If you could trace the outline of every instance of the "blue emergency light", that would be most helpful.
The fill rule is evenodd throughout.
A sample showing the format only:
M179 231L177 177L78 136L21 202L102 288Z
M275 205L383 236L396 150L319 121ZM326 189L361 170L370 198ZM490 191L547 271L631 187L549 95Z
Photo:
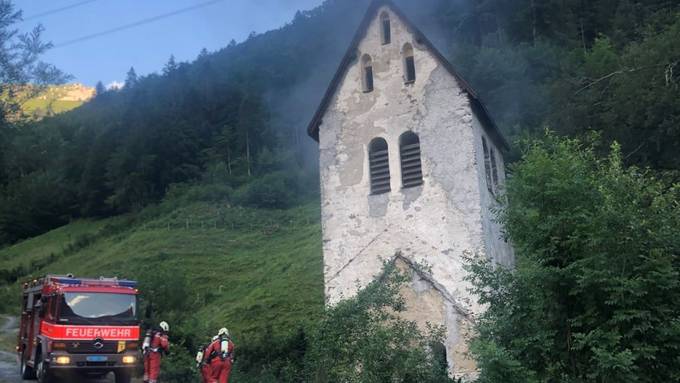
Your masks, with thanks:
M78 286L82 284L82 280L74 278L61 277L59 278L52 278L53 281L60 284L71 285L73 285Z
M120 280L119 282L118 280L118 285L123 287L136 288L138 284L136 281L126 280Z
M136 281L127 280L107 279L101 279L97 280L93 279L86 279L84 280L76 278L68 277L51 277L52 281L60 284L73 286L92 285L96 285L104 283L110 283L115 284L121 287L136 288L138 284Z

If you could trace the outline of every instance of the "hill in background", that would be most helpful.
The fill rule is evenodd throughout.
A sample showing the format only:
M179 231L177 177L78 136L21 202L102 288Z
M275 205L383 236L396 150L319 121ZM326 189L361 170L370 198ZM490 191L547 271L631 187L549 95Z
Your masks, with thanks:
M76 109L95 97L95 88L86 86L78 83L69 83L71 84L55 85L42 87L26 86L21 89L15 91L14 97L20 101L20 116L15 116L14 119L26 119L32 121L37 121Z

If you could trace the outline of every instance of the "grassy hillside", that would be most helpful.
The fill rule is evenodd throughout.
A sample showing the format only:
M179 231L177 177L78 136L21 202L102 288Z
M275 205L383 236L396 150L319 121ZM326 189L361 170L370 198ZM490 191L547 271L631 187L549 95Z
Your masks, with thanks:
M88 236L97 234L110 220L93 221L91 220L81 220L34 238L0 250L0 269L10 270L22 266L27 269L31 269L31 264L43 262L47 262L50 256L54 256L65 252L70 245L74 245L77 241L81 241Z
M116 276L141 280L143 294L168 298L151 304L164 311L163 305L180 304L178 312L169 314L169 321L180 317L198 333L209 334L225 324L237 335L257 334L269 329L278 332L285 332L318 315L323 309L323 283L318 202L287 210L261 210L229 206L225 203L173 201L148 208L139 214L98 221L79 221L0 251L0 270L11 270L20 265L31 272L21 277L20 281L48 273L72 273L78 276ZM2 309L10 313L18 312L18 282L1 288L0 301L7 302ZM166 292L148 291L164 287ZM187 320L186 309L193 312Z
M36 98L32 98L22 105L23 111L34 118L42 118L42 117L54 115L66 112L74 109L82 105L85 101L71 100L50 99Z
M38 120L70 111L81 106L95 96L95 89L81 84L74 84L53 85L44 87L25 86L20 89L16 89L12 99L18 101L21 115L12 116L12 119L19 119ZM8 99L9 94L1 94L0 100Z

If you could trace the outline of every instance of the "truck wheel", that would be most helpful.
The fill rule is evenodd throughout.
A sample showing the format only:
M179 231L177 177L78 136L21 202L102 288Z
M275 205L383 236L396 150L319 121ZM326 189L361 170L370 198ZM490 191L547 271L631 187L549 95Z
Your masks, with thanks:
M40 353L36 359L36 373L37 379L39 383L55 383L56 381L54 377L52 372L50 371L49 366L44 360L43 356Z
M25 380L29 380L37 378L36 377L35 370L26 364L25 354L25 350L21 355L20 366L20 370L21 378Z
M118 371L116 372L115 373L115 383L130 383L131 381L131 373L124 371Z

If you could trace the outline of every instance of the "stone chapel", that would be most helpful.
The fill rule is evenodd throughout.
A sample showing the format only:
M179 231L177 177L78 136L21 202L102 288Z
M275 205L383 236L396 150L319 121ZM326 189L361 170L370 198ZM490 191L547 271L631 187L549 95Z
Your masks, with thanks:
M406 319L415 321L424 328L427 323L444 326L447 335L444 347L451 375L467 379L475 376L476 366L467 356L467 344L475 314L483 309L468 289L462 258L465 254L487 257L498 264L513 265L513 253L493 215L496 198L505 181L504 153L508 145L476 93L461 77L447 60L390 0L375 0L371 4L308 129L309 135L319 142L325 293L329 305L350 296L380 275L385 261L393 261L413 278L402 293L407 303ZM414 264L428 265L429 271L423 271Z

